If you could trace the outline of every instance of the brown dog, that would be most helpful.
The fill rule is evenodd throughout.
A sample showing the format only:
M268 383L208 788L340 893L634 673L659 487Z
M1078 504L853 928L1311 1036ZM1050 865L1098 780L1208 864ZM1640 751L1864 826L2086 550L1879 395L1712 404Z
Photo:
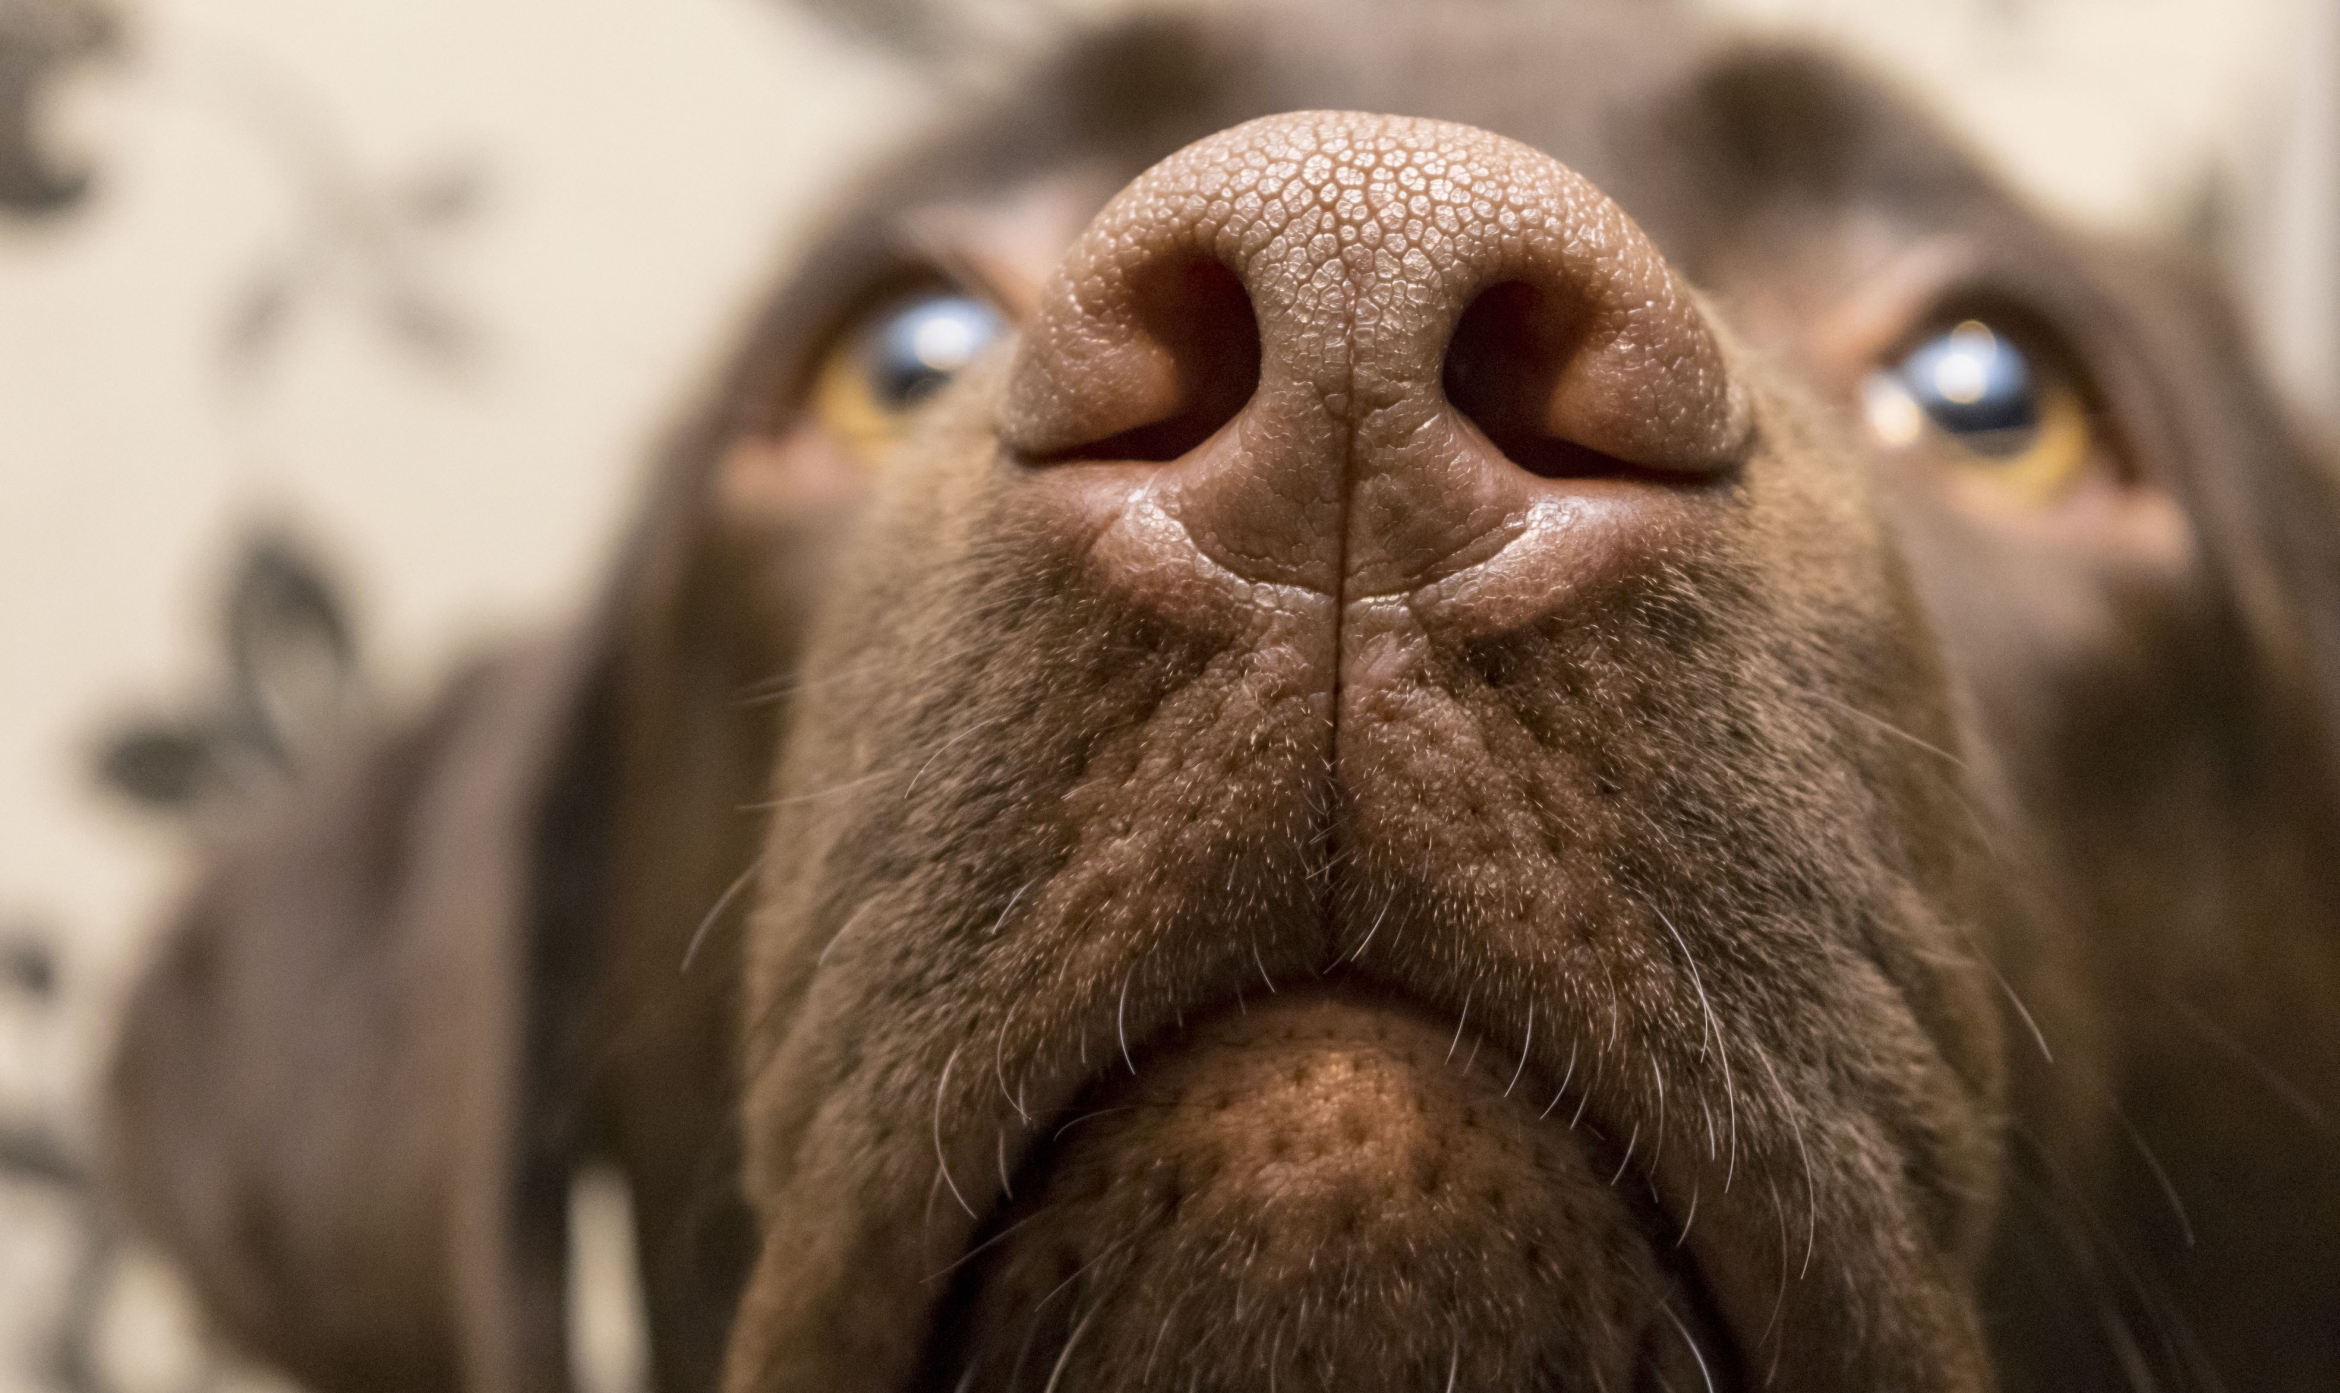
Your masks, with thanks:
M564 1196L580 1157L613 1154L634 1186L661 1388L844 1389L2331 1389L2340 1370L2340 488L2270 404L2218 296L2178 258L2073 238L2042 222L1894 99L1814 55L1714 41L1659 17L1525 7L1134 25L1094 37L873 185L786 287L671 459L604 604L575 636L493 661L215 870L134 1006L113 1081L118 1163L137 1214L186 1263L231 1334L320 1388L559 1388Z

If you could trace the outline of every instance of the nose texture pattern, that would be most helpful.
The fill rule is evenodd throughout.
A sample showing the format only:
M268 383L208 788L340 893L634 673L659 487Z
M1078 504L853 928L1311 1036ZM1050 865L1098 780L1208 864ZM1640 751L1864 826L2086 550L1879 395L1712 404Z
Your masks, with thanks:
M1162 423L1222 412L1224 423L1177 459L1149 467L1146 487L1210 559L1248 579L1355 597L1423 585L1517 533L1539 496L1577 481L1541 479L1504 454L1448 397L1444 381L1458 324L1482 295L1534 321L1482 339L1518 359L1478 373L1481 414L1526 426L1652 488L1728 471L1748 446L1750 411L1726 370L1723 351L1689 292L1625 212L1575 172L1532 148L1478 129L1433 120L1306 111L1248 122L1186 148L1138 178L1109 204L1072 248L1026 330L996 421L1001 443L1028 461L1115 459L1114 447ZM1230 271L1250 300L1250 322L1191 290L1208 266ZM1258 364L1248 400L1226 380Z

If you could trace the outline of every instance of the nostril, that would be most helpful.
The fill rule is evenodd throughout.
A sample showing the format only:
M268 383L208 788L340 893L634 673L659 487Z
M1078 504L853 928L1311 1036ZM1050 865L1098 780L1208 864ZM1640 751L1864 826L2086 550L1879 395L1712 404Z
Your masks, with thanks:
M1168 462L1194 450L1241 411L1256 390L1261 368L1260 332L1249 295L1236 273L1216 260L1198 259L1152 267L1133 288L1138 328L1167 356L1175 375L1174 404L1169 413L1136 427L1040 457L1035 463L1094 461Z
M1441 372L1448 401L1486 435L1502 454L1528 472L1547 478L1576 478L1640 473L1634 465L1555 434L1549 420L1563 372L1582 344L1581 319L1536 284L1512 280L1487 288L1465 309L1450 340Z

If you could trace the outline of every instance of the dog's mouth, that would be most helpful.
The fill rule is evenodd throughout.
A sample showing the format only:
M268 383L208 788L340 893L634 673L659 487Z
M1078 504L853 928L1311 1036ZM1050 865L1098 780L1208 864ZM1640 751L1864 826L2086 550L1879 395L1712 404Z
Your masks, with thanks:
M950 1281L921 1388L977 1390L1344 1388L1358 1390L1498 1388L1722 1390L1739 1386L1737 1359L1678 1236L1631 1160L1558 1084L1399 1000L1319 991L1250 1001L1195 1023L1101 1076L1033 1154Z

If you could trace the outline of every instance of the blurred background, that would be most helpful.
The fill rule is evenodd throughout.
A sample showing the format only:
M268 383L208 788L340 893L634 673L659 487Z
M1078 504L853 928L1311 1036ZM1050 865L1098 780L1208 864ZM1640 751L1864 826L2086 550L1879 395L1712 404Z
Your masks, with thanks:
M723 346L759 284L848 171L946 109L955 79L779 0L0 0L0 978L0 1392L177 1393L266 1383L209 1349L165 1271L112 1241L87 1199L85 1092L115 999L198 842L208 796L237 775L220 750L239 701L221 626L233 599L296 612L336 595L340 616L310 626L379 708L409 705L468 648L572 609L616 536L657 428ZM2329 415L2340 401L2340 0L1709 0L1747 24L1825 36L1924 92L2042 202L2074 219L2195 240L2233 273L2265 351L2302 410ZM582 1187L580 1368L592 1393L638 1386L618 1192ZM1049 17L1002 3L965 23L997 46L1033 41ZM148 804L100 788L107 758ZM1048 15L1109 9L1114 0L1056 0Z

